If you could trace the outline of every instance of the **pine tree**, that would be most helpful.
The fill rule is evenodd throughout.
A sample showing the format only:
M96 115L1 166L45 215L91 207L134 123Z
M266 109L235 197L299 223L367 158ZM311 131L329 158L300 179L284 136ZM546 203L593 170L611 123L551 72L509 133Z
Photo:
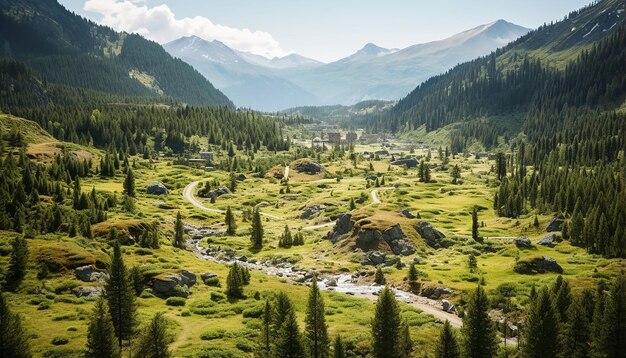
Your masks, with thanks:
M399 307L394 294L391 288L385 287L381 292L377 300L375 311L375 315L371 325L372 327L373 353L375 358L397 358L403 356L399 350L400 346L400 327L401 323Z
M469 358L484 358L495 357L497 353L498 343L495 326L488 315L489 307L489 300L483 288L479 285L476 290L471 294L469 299L463 320L462 334L461 339L463 351L463 356Z
M329 340L325 318L324 303L323 298L317 285L317 278L314 276L310 289L305 320L305 330L304 334L305 338L305 343L310 357L315 358L325 358L329 357Z
M559 355L563 358L584 358L589 357L591 352L590 343L591 324L589 320L589 314L588 310L584 305L582 296L577 296L568 309L568 321L565 325L560 338L560 346L562 349Z
M123 340L129 339L132 335L136 322L136 308L135 295L130 278L124 263L119 243L116 241L113 246L113 256L111 262L109 273L109 278L105 285L105 293L109 309L119 346L121 349Z
M170 339L167 334L167 323L162 313L157 313L150 322L148 326L143 331L143 333L138 343L137 353L136 353L135 357L140 358L167 358L171 357L171 353L168 348Z
M414 262L412 262L409 267L408 274L407 272L407 277L410 282L414 282L417 281L418 277L418 272Z
M293 309L290 309L287 314L283 323L277 333L276 344L274 348L274 357L289 358L302 358L304 355L304 348L301 341L300 333Z
M293 310L293 306L289 298L286 293L281 291L277 294L274 306L272 321L272 331L274 336L276 336L282 325L285 321L289 312Z
M457 163L454 167L453 166L451 172L452 180L452 184L457 184L459 179L461 178L461 170Z
M333 358L346 358L345 349L341 336L337 335L335 338L333 345Z
M379 267L378 267L375 273L375 277L374 280L376 284L380 285L384 285L385 283L385 279L384 274L381 268Z
M273 337L272 334L272 308L270 302L266 300L261 318L262 320L260 339L259 345L260 351L258 355L261 358L271 358L271 350Z
M257 249L261 249L263 244L263 238L264 234L260 214L258 208L255 208L253 215L251 233L251 240L253 248Z
M138 266L133 266L130 271L130 277L132 284L133 289L136 295L137 296L138 296L143 292L144 286L144 276Z
M594 348L594 356L609 358L626 357L626 277L622 274L614 280L613 284L607 296L602 319L603 323L599 332L598 343Z
M559 317L556 311L548 290L544 287L538 294L537 298L532 302L529 314L526 323L523 337L524 341L521 352L522 357L529 358L556 357L559 350L558 341L560 329L558 321Z
M19 235L14 238L11 244L12 248L11 256L9 260L7 274L6 278L10 287L17 287L26 274L27 263L28 261L28 246L26 241L23 236Z
M28 337L22 326L20 317L16 314L12 312L8 306L5 295L0 291L0 358L27 358L31 357Z
M135 181L134 174L131 168L128 168L125 179L123 184L124 192L127 195L134 198L136 196Z
M446 320L441 330L437 344L435 352L435 358L460 358L460 353L456 336L453 331L448 320Z
M402 324L400 331L400 339L399 343L401 348L399 348L401 357L406 358L410 357L410 355L413 349L413 343L410 334L410 327L406 319Z
M477 206L474 206L472 210L472 239L476 241L481 241L478 230L478 210Z
M110 358L120 357L119 348L116 341L115 332L108 308L105 301L102 297L97 300L91 315L88 328L87 349L85 353L85 357L90 358Z
M229 297L234 298L243 298L243 280L240 266L236 262L231 265L228 273L226 283L227 287L226 292Z
M227 229L226 233L229 235L235 235L236 233L236 223L235 218L230 206L228 206L225 213L225 223L227 227Z
M556 308L559 315L559 322L563 323L567 323L569 318L568 313L568 309L572 302L572 296L570 287L568 281L563 279L558 290L553 293L554 297L554 303Z
M173 243L173 246L182 249L184 249L186 245L185 246L184 235L184 227L181 212L180 214L180 210L177 214L175 224L175 231Z

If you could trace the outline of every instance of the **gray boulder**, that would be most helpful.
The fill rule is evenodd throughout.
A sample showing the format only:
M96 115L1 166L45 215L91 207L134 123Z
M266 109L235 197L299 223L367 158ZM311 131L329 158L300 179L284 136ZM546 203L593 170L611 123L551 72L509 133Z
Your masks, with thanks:
M166 297L176 296L181 297L188 297L189 293L189 288L196 284L196 275L193 273L186 270L181 270L181 271L163 276L157 276L152 279L152 289L155 294L159 296Z
M356 240L356 247L366 250L370 248L380 242L382 235L379 230L371 229L367 229L360 231Z
M521 274L530 274L550 272L559 273L563 273L563 269L557 262L554 258L547 256L542 256L540 257L536 257L531 259L518 261L514 268L514 271Z
M435 248L441 248L442 246L441 240L446 237L445 235L436 229L428 222L423 221L416 224L415 227L417 231L420 235L425 241L428 246Z
M435 288L431 287L427 287L422 291L421 295L425 297L432 298L438 298L442 296L443 295L449 295L453 293L453 292L450 288L444 287L437 287Z
M329 287L337 287L337 283L336 279L332 278L326 281L326 286Z
M84 282L99 282L104 283L109 276L108 274L97 269L91 265L83 266L75 268L75 274L76 278Z
M208 272L204 272L206 273L202 273L200 276L202 280L205 284L211 280L216 278L218 277L217 274Z
M455 305L450 302L451 301L446 300L442 300L442 310L448 313L455 313L456 311Z
M299 161L294 164L294 169L298 172L302 173L303 172L307 174L317 174L321 172L322 170L322 166L318 163L311 161Z
M407 218L411 219L415 219L417 217L411 213L408 209L403 209L400 214Z
M522 249L530 248L532 247L532 243L530 239L526 237L519 237L514 239L514 243L517 248L524 248Z
M351 214L347 213L339 216L335 224L331 230L326 234L325 238L332 241L334 244L343 238L353 229L355 223L353 219Z
M391 162L391 165L400 166L405 166L409 168L413 168L417 167L418 163L417 159L413 158L403 158Z
M538 241L537 244L538 245L549 247L555 247L559 240L559 236L554 232L551 232Z
M390 243L394 241L403 239L404 238L404 234L400 225L396 224L391 227L385 230L382 234L382 238L388 243Z
M168 191L164 184L158 181L154 181L150 183L149 183L146 188L146 192L147 194L160 195L164 195L168 194Z
M103 287L91 286L78 286L80 287L76 287L71 290L72 294L79 298L82 297L97 297L103 294Z
M556 217L551 218L546 227L546 232L556 232L561 231L562 226L563 224L563 220L555 216Z
M378 178L378 176L376 175L368 175L366 178L367 181L376 181Z
M326 208L322 205L316 205L309 207L305 208L300 216L300 219L306 220L315 217L319 216L325 209Z
M386 255L384 252L376 251L372 251L365 254L364 260L361 264L370 265L378 265L383 264L386 260Z
M408 256L414 254L416 251L416 249L412 243L406 239L400 239L392 242L390 244L391 249L394 254L399 255Z

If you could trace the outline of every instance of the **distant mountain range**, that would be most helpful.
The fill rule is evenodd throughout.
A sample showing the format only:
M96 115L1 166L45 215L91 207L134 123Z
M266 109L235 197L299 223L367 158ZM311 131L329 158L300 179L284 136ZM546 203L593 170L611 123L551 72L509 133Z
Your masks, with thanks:
M281 58L268 59L264 57L234 50L219 41L208 41L195 37L183 37L163 46L172 55L189 63L232 99L235 105L269 111L274 111L292 107L318 105L350 105L369 99L397 100L403 97L418 84L432 76L442 73L458 63L485 55L531 31L526 28L501 20L492 23L476 27L443 40L411 46L403 49L386 49L370 43L352 55L332 63L326 64L294 54Z

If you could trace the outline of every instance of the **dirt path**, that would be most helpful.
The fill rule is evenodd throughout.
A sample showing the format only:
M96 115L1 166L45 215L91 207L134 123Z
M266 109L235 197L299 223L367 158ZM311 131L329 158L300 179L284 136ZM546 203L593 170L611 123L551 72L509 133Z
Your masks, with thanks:
M378 192L381 190L391 190L396 189L393 187L385 187L381 188L377 188L371 191L370 194L372 200L372 204L380 204L381 202L378 196Z
M195 207L203 211L218 214L224 214L225 212L224 210L207 207L195 197L194 192L195 189L200 182L201 181L196 181L187 185L184 189L182 194L184 199L190 203ZM260 212L260 215L276 220L283 220L283 218L271 214ZM241 211L232 211L236 214L241 214Z
M288 179L289 178L290 168L289 166L285 166L284 173L284 179Z

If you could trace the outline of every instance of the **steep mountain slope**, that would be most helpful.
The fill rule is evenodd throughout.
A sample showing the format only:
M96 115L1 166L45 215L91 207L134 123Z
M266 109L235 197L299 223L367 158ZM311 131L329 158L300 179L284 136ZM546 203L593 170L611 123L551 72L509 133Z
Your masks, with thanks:
M527 33L528 29L500 20L495 22L472 29L443 40L412 46L398 51L385 49L369 44L352 56L327 65L304 71L291 71L288 75L292 81L320 98L321 103L331 103L350 104L369 99L379 99L390 100L399 99L418 84L431 76L441 73L458 63L486 54Z
M56 1L32 0L0 0L0 55L17 59L24 62L42 74L47 81L122 95L142 96L155 94L168 96L183 102L195 105L209 105L232 106L231 102L209 82L190 66L182 61L171 57L161 46L138 35L121 33L116 32L109 28L97 25L68 11Z
M625 52L624 2L619 0L605 0L572 13L563 21L542 27L521 38L508 46L489 55L460 65L442 75L431 78L418 87L402 100L387 114L366 119L368 124L395 131L404 127L416 128L425 123L428 131L452 123L494 114L521 113L517 118L524 118L524 114L532 107L585 106L595 107L602 106L610 108L620 104L624 94Z
M219 41L207 41L195 36L179 38L163 46L173 56L180 58L193 66L206 78L231 98L237 106L248 107L260 110L271 111L284 108L294 103L303 102L307 103L316 101L314 96L285 79L272 73L277 68L293 68L301 65L309 66L310 62L303 58L293 57L275 58L271 60L263 57L250 54L246 54L233 50Z

